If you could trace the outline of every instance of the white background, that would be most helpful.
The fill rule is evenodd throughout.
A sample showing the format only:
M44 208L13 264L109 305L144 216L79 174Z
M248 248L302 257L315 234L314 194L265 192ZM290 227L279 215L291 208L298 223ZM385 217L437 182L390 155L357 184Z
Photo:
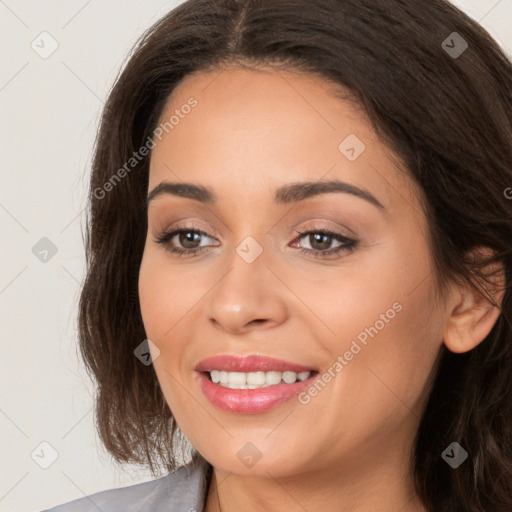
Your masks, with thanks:
M114 466L98 440L93 423L92 405L93 389L78 356L76 341L76 319L77 301L85 263L81 230L93 143L103 102L126 56L140 34L181 1L143 0L88 0L56 1L0 0L0 35L2 51L0 70L1 155L0 220L1 233L0 302L2 337L0 364L0 511L34 512L105 489L151 480L150 472L130 467L123 472ZM455 4L482 23L511 56L512 52L512 0L456 0ZM48 31L58 43L58 48L48 59L42 59L30 46L42 31ZM30 455L44 440L58 451L58 459L47 469L41 469ZM42 237L48 237L58 248L57 254L46 263L38 261L31 249Z

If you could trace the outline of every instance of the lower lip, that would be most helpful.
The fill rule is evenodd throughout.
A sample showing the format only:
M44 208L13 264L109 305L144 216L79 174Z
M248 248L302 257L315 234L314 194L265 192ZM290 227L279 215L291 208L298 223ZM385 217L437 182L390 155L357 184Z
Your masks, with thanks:
M275 407L291 399L299 394L312 384L312 381L320 374L316 373L311 375L308 379L291 384L279 384L261 388L253 389L230 389L214 383L205 374L199 372L200 386L204 394L211 403L219 408L230 412L251 414L263 412Z

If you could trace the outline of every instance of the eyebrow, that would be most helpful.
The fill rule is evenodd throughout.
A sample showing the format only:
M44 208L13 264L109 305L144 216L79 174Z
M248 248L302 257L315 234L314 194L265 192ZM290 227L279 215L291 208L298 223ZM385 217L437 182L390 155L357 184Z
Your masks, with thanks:
M337 180L329 180L331 181L311 182L298 182L285 185L277 189L275 194L274 201L278 204L286 204L295 203L320 195L330 193L346 193L365 200L380 209L385 210L381 202L368 191L351 184ZM164 182L159 183L148 195L147 200L147 205L156 198L162 195L167 194L190 199L205 203L212 204L216 203L217 199L214 191L209 187L188 183Z

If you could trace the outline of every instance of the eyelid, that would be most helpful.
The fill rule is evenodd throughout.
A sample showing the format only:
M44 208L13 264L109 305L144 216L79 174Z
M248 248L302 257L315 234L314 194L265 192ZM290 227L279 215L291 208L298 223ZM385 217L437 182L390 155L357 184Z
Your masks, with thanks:
M177 223L171 223L169 227L163 227L160 229L155 226L155 231L158 235L162 233L168 233L173 231L182 230L188 230L202 233L210 237L210 238L215 237L220 238L220 234L218 232L213 226L208 223L203 221L203 222L208 227L204 228L200 226L201 221L197 220L187 220L185 221L177 221Z
M358 236L355 232L347 226L338 223L330 219L324 218L326 219L317 219L309 222L301 223L301 225L304 224L304 227L296 228L293 230L296 232L305 232L314 230L323 231L334 231L345 237Z
M177 225L170 228L160 231L156 236L155 243L164 243L162 239L165 239L167 243L178 234L182 232L193 232L209 238L213 240L217 240L206 231L195 226L185 225ZM214 244L212 245L218 246L218 244Z

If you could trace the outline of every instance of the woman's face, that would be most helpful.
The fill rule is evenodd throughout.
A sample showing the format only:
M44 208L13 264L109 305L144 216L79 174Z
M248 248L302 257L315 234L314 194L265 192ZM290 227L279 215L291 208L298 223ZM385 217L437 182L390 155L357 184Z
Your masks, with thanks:
M432 266L427 239L428 228L420 206L418 189L393 164L392 157L355 104L332 96L323 80L310 74L271 71L253 71L235 68L187 76L172 96L161 119L166 124L151 156L149 192L165 182L182 186L155 194L148 206L148 231L139 280L140 303L146 335L156 345L154 367L167 402L182 431L201 454L217 468L239 474L286 476L328 467L349 468L351 473L369 465L402 464L413 441L428 388L427 380L442 342L446 311L435 301ZM233 357L258 356L285 361L281 366L263 359L263 365L239 364ZM213 197L208 202L205 194L193 198L185 183L206 188ZM214 370L213 379L228 378L228 384L214 383L201 370ZM155 242L163 233L184 229L161 243ZM339 188L328 191L320 185L337 181ZM171 249L188 251L199 248L195 255L172 253ZM199 364L214 356L229 356L221 360ZM235 389L248 383L256 389ZM294 385L279 379L298 380Z

